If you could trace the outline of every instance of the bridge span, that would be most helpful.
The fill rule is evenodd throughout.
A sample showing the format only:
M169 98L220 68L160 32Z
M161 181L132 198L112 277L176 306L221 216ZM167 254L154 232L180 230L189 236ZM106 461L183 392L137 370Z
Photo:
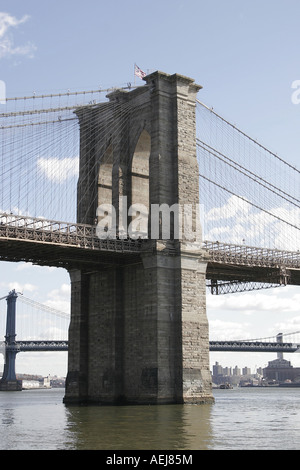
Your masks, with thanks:
M155 240L148 239L112 238L101 239L97 236L96 227L91 225L50 220L3 213L0 212L0 259L7 261L26 261L34 264L61 267L68 269L111 263L122 265L124 258L130 257L138 261L141 254L152 253L155 248ZM258 283L260 287L282 285L300 285L300 251L280 250L217 242L205 241L199 247L203 252L207 262L206 278L210 281L209 286L213 294L238 291L241 285L248 284L253 290Z
M276 353L280 352L291 353L300 352L300 343L284 342L280 343L272 341L255 341L251 340L245 341L234 340L230 341L209 341L209 350L213 352L269 352ZM25 340L23 341L17 341L12 345L4 345L4 347L7 351L24 352L30 352L37 351L35 352L50 351L68 351L68 341L56 340Z

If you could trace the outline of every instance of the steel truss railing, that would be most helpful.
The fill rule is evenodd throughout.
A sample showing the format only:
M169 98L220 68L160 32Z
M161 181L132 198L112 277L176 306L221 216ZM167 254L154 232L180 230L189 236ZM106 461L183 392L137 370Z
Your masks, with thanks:
M0 238L7 238L9 239L40 242L84 248L120 252L135 252L140 250L141 240L112 238L100 239L96 233L96 226L84 224L71 223L16 215L4 213L0 213Z
M300 268L300 251L292 251L254 247L245 245L238 245L218 242L204 241L203 247L209 254L212 261L227 264L236 264L248 266L271 267L277 268L281 266L288 268Z
M213 295L226 294L242 292L249 291L267 289L273 288L286 285L286 284L273 283L249 281L245 282L236 280L237 281L224 281L212 280L208 280L206 285L210 290Z

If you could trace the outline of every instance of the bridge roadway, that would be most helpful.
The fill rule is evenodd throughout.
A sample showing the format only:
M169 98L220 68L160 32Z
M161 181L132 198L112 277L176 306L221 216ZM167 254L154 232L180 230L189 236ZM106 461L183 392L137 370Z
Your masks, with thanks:
M223 351L232 352L236 351L241 352L282 352L289 353L300 352L300 344L288 342L254 341L209 341L209 348L211 352ZM37 341L31 340L29 341L18 341L14 344L6 347L8 350L12 350L16 352L51 351L68 351L68 341L58 341L53 340L43 341ZM5 343L2 343L4 347L5 349Z
M7 261L26 261L34 264L70 268L82 268L94 265L121 264L140 260L140 254L153 250L155 240L109 239L100 240L97 236L95 226L35 218L4 213L0 213L0 260ZM205 241L202 245L208 264L206 277L211 280L212 285L219 281L232 283L237 282L259 282L263 283L300 285L300 252L269 249L216 242Z

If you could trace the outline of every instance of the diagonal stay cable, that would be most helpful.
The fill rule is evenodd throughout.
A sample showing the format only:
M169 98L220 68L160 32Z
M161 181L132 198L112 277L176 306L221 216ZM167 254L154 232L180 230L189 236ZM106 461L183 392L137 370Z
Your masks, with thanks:
M213 181L202 174L199 173L199 176L204 179L232 195L233 195L247 203L260 210L264 212L282 222L300 231L300 227L297 226L289 222L259 206L243 197L233 192L221 185Z
M300 173L300 170L299 170L295 167L287 162L282 158L277 155L248 135L233 124L218 114L211 108L210 108L206 105L197 99L196 98L196 102L208 110L218 118L230 126L235 130L252 142L274 157L298 173Z
M197 139L197 146L208 152L208 153L222 161L234 169L266 189L272 192L283 199L299 208L300 206L291 200L292 199L299 203L300 201L282 190L271 183L252 172L220 152L199 139ZM228 160L229 162L224 161ZM257 180L263 181L261 182Z

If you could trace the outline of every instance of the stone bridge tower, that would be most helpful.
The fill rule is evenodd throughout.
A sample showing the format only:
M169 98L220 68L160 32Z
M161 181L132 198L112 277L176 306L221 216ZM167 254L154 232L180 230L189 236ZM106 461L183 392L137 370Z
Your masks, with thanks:
M112 255L102 263L70 270L71 284L71 321L69 333L69 360L64 403L133 404L203 403L213 402L209 364L209 342L206 312L205 277L207 260L199 244L199 233L196 222L199 198L198 171L196 154L195 97L201 87L185 76L155 72L145 77L146 85L129 92L118 90L108 95L109 102L77 110L80 127L80 174L78 184L78 223L101 224L107 213L97 208L105 203L115 208L117 232L121 237L125 219L126 228L144 214L130 209L137 203L148 212L148 239L136 257L117 257ZM166 237L160 217L157 225L150 224L154 208L162 205L188 207L194 238L176 236L177 230L184 217L178 217L172 212L169 220L170 232Z

